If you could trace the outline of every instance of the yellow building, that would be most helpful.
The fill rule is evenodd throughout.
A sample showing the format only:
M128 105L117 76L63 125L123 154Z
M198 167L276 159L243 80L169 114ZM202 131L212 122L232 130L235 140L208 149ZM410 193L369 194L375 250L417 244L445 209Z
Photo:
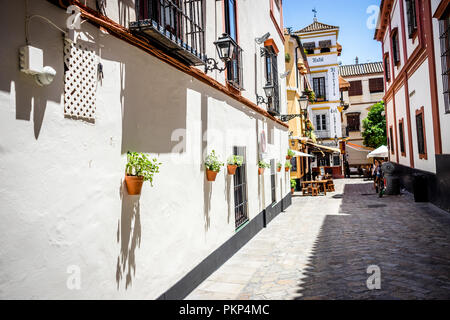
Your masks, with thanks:
M287 91L288 117L289 121L290 139L290 148L295 151L300 152L307 153L306 141L313 141L310 139L315 137L307 134L306 127L306 123L308 120L308 103L307 96L303 95L306 90L311 90L311 88L307 75L310 72L305 52L298 36L291 34L286 30L285 31L286 71L290 73L286 76ZM291 173L291 179L301 179L309 170L309 163L306 157L297 156L290 161L293 166Z

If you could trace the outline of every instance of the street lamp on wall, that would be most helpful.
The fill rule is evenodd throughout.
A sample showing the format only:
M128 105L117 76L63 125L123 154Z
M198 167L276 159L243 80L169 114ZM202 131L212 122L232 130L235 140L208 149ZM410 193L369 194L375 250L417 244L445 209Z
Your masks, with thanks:
M269 101L272 96L273 98L274 92L274 87L271 83L267 83L266 86L263 87L267 100L265 100L262 96L256 95L257 99L257 103L258 105L263 104L267 104L265 105L269 106Z
M213 43L216 47L220 60L226 64L228 62L232 60L237 47L236 43L228 34L224 33L218 40ZM222 68L218 68L218 62L212 58L207 58L205 68L205 74L209 71L217 70L220 72L226 71L226 66Z

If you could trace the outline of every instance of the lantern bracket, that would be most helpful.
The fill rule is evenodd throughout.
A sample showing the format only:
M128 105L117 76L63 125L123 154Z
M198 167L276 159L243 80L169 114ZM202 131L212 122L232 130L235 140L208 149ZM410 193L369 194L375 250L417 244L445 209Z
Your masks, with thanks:
M219 69L218 63L215 59L211 58L209 58L206 60L205 69L205 73L207 73L209 71L217 70L221 73L226 70L226 67L220 68Z

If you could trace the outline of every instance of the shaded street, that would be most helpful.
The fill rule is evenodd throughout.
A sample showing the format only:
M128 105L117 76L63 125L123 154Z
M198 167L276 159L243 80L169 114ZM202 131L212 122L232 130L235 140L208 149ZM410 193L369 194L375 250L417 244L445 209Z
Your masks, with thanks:
M187 299L376 299L450 299L450 215L430 204L415 203L411 195L387 196L381 199L375 194L372 183L361 179L336 180L336 192L321 197L303 197L299 194L293 198L293 204L287 211L282 213L217 271L189 295ZM370 275L366 270L371 264L381 268L381 290L368 290L366 283Z

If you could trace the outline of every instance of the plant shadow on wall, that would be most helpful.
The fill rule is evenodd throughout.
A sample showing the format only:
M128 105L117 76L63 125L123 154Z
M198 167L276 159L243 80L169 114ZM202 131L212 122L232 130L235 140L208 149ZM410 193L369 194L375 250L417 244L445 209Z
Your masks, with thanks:
M39 19L33 19L31 23L29 36L30 44L43 49L43 66L50 66L57 71L56 75L53 81L50 85L42 87L36 83L34 77L21 72L19 68L19 48L26 45L25 38L17 35L25 35L25 25L22 19L17 19L17 15L12 13L25 13L25 1L8 1L8 10L1 10L0 15L1 22L9 28L0 28L0 37L6 45L0 46L0 68L1 72L0 81L0 91L10 93L10 104L8 108L16 112L15 120L32 121L34 134L36 141L39 137L43 124L47 106L51 102L59 106L64 91L63 58L63 48L60 32ZM17 32L11 32L12 29Z
M380 199L374 190L373 183L346 184L339 210L340 215L328 214L323 221L320 231L313 244L307 265L302 268L302 274L295 299L346 299L449 299L450 275L450 236L448 232L450 225L450 217L428 206L419 207L402 196L386 196ZM367 281L375 273L367 271L369 266L379 266L381 276L381 290L368 290ZM313 208L307 210L312 211L304 214L314 214Z
M159 172L160 163L155 159L150 160L147 155L134 152L128 152L127 157L126 174L125 179L121 186L121 192L122 208L121 217L118 222L117 241L120 245L120 252L117 259L116 276L117 288L119 289L121 280L125 277L125 290L132 284L132 280L136 272L136 262L135 255L136 247L140 247L141 239L140 201L140 194L144 181L149 181L150 185L153 186L153 178L155 174Z
M134 278L136 271L136 265L135 252L137 247L140 247L141 239L140 201L140 195L128 195L126 184L124 180L121 189L121 195L122 205L121 216L118 222L117 237L117 241L120 245L120 252L117 259L116 280L118 290L122 280L125 280L125 289L132 285L132 279Z

